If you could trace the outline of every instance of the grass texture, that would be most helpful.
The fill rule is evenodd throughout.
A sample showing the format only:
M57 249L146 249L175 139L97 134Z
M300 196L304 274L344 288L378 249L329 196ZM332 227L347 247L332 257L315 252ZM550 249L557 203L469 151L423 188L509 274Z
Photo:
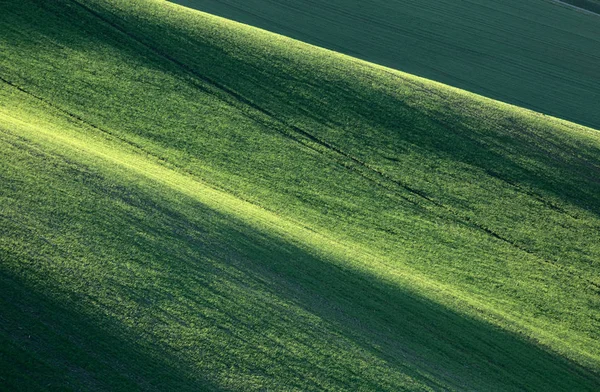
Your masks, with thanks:
M600 79L597 72L600 59L600 15L580 11L564 4L571 4L595 12L600 12L600 3L596 0L570 0L563 2L552 0L334 0L327 1L307 0L171 0L176 3L262 28L316 45L483 95L495 99L595 128L600 130Z
M600 133L590 129L162 1L18 0L3 2L0 27L0 388L10 390L347 390L356 391L410 390L595 391L600 384Z

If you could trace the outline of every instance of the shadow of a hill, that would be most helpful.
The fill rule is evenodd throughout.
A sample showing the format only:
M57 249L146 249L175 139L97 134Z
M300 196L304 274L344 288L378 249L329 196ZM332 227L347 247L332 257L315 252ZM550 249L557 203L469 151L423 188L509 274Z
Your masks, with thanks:
M135 390L156 391L176 390L181 391L211 391L219 389L194 369L188 366L160 347L131 333L121 323L99 314L91 317L77 308L83 304L74 300L69 302L55 299L61 288L56 286L50 292L31 285L29 281L9 272L0 269L0 284L2 288L0 299L0 389L8 391L37 391L80 390L131 391ZM13 262L3 257L2 263ZM53 282L45 282L51 287Z

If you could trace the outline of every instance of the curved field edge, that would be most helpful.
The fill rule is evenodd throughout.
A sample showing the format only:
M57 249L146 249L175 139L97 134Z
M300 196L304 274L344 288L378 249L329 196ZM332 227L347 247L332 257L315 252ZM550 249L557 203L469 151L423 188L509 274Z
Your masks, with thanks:
M252 90L258 86L247 81L246 76L261 76L260 71L241 73L244 76L238 79L219 76L220 70L211 70L196 64L193 59L178 56L182 53L169 54L166 62L162 51L141 50L139 44L132 44L135 50L119 48L114 54L126 55L128 60L146 61L158 70L151 78L158 78L151 81L169 82L165 86L176 86L181 97L191 101L196 98L206 100L205 96L196 92L189 96L184 95L188 92L188 83L193 85L194 89L200 84L214 96L216 94L230 111L224 113L249 112L252 121L239 123L260 128L253 137L263 138L260 142L278 142L277 147L282 147L284 156L301 160L312 159L311 164L315 162L333 162L324 166L317 166L317 174L312 177L302 172L304 184L321 184L318 182L320 169L334 167L335 169L328 169L334 176L330 185L341 184L343 190L346 186L369 190L369 187L382 187L386 193L396 193L404 198L400 201L396 196L389 203L380 204L368 209L363 204L358 205L366 210L357 220L342 217L323 219L321 207L301 198L311 194L305 191L304 193L293 187L294 178L271 177L278 181L273 183L284 189L292 189L295 192L278 194L278 190L269 188L261 190L267 184L260 182L260 177L267 175L271 162L283 164L279 157L266 159L266 161L236 161L234 157L244 151L230 151L230 162L201 157L192 151L198 148L193 139L190 142L191 149L184 148L179 153L176 152L180 147L157 141L156 136L145 134L143 128L134 135L133 128L146 127L150 130L153 126L162 131L178 127L186 128L186 123L154 124L160 120L160 113L176 113L164 97L165 108L153 108L159 112L145 120L145 123L139 123L139 117L130 114L116 116L112 119L107 117L110 111L98 114L104 109L114 110L115 107L107 104L106 101L97 103L86 100L83 105L67 94L60 96L64 85L57 84L55 78L61 76L73 82L73 90L81 86L76 83L85 81L93 86L87 92L93 92L99 86L109 86L109 91L122 101L119 106L128 110L135 107L153 107L143 99L147 98L142 88L147 88L147 84L136 84L136 78L128 78L137 72L133 63L122 62L122 57L110 65L120 64L118 82L130 81L126 84L127 94L111 84L105 84L111 80L94 80L76 73L69 73L68 68L81 66L76 57L70 57L69 60L75 60L72 65L63 64L67 68L63 71L51 75L44 74L45 82L34 72L24 75L20 72L10 71L18 68L19 56L10 57L17 63L7 67L8 74L3 74L16 82L11 83L25 90L30 90L70 112L77 113L75 116L100 124L125 139L143 146L144 150L167 160L170 165L207 178L220 187L259 203L278 214L327 234L327 236L342 242L350 241L358 250L379 249L375 254L384 253L383 255L363 260L363 264L380 266L376 260L388 260L384 276L403 275L405 270L412 270L408 276L429 276L425 281L451 282L451 279L445 279L448 275L438 274L411 261L416 255L426 259L440 259L456 260L457 257L437 243L441 239L434 238L433 243L428 242L436 231L421 232L399 244L393 242L398 238L398 232L389 233L382 229L397 230L394 221L384 222L384 227L373 227L373 221L366 220L367 226L348 233L347 229L375 212L380 213L387 208L403 203L402 210L395 212L411 218L434 220L435 225L442 226L436 230L443 231L450 229L456 232L444 240L463 245L468 249L478 249L485 256L499 251L499 258L532 262L529 274L519 275L527 267L516 265L515 275L521 278L515 284L531 284L529 288L517 288L518 293L527 293L526 301L545 301L556 296L575 294L574 298L560 299L565 301L576 301L577 308L566 309L568 305L548 304L559 319L568 314L569 317L554 325L548 322L545 308L540 315L522 310L527 309L527 305L514 300L511 293L511 282L504 283L510 288L494 288L490 294L482 291L488 290L486 282L456 282L450 292L485 310L481 313L492 321L514 331L519 331L540 340L542 343L595 369L597 361L597 352L593 339L588 335L594 330L593 305L586 304L586 301L593 300L594 296L587 293L593 285L585 279L596 279L596 265L587 267L582 252L592 252L587 258L594 262L594 227L597 227L596 215L598 205L594 196L594 184L588 184L586 173L594 174L597 166L597 138L595 131L484 100L396 72L389 72L379 67L380 71L372 71L370 66L329 52L325 52L264 33L248 29L246 32L238 25L202 15L202 28L214 27L216 30L208 30L219 38L213 38L212 45L220 45L224 42L234 44L231 57L221 55L219 64L227 73L237 71L233 66L230 72L222 65L236 56L252 53L252 42L257 50L269 49L273 65L283 66L275 71L281 75L301 76L300 71L309 72L315 66L314 60L323 62L318 74L309 73L308 76L322 79L330 76L340 77L342 73L349 73L348 79L357 84L356 90L374 91L373 96L386 98L389 95L390 102L375 102L385 109L394 108L401 101L417 114L417 119L409 125L418 130L424 129L420 122L428 121L428 115L456 127L459 125L478 138L478 142L487 142L505 155L514 154L524 160L533 160L534 166L544 174L538 177L529 173L529 178L520 176L518 171L515 176L503 170L507 167L501 166L496 172L485 172L488 177L482 176L482 170L477 171L472 178L472 173L462 173L470 168L479 167L479 169L490 169L481 166L481 162L465 162L457 160L459 170L446 174L438 163L434 172L431 163L434 161L427 161L424 151L419 149L429 146L430 141L425 138L407 140L406 134L393 133L388 138L409 141L413 154L418 156L420 162L412 161L410 156L398 156L392 143L392 151L383 151L385 146L374 145L373 139L364 136L366 130L381 138L390 132L385 131L386 127L395 128L384 121L375 125L358 116L362 114L359 105L356 119L351 114L356 108L349 99L336 98L334 107L341 107L343 114L336 116L330 113L326 121L339 121L340 118L350 116L345 120L354 125L368 125L353 131L349 126L326 130L322 124L323 117L317 119L305 119L306 113L299 112L292 106L308 103L310 110L323 103L306 92L322 91L321 98L332 97L322 84L316 83L319 90L301 90L292 92L287 101L265 97ZM561 236L574 229L579 237L581 230L589 234L589 242L578 245L568 254L566 250L550 251L543 242L536 244L535 239L528 238L541 234L541 230L545 230L547 226L533 229L534 232L528 235L520 234L511 245L504 235L514 235L518 230L512 227L503 227L501 222L483 221L483 224L464 228L464 224L448 223L449 220L464 221L466 209L450 198L456 192L439 186L440 184L425 184L422 180L423 176L403 177L393 167L409 167L412 171L422 171L430 176L435 172L435 177L443 179L448 176L466 184L476 178L479 185L489 181L493 189L501 193L507 189L506 184L498 187L498 184L506 182L497 180L498 174L509 175L508 181L512 181L520 191L510 193L511 205L528 219L543 211L543 222L567 219L570 225L578 225L561 229L550 225ZM520 155L521 151L536 145L531 143L532 139L539 141L541 136L544 142L562 141L561 147L577 147L576 155L571 155L571 149L561 155L551 143L541 150L542 155ZM550 170L558 168L574 175L569 178L556 178L556 175L549 177L561 185L583 184L586 187L565 190L546 187L548 184L538 179L554 174ZM160 24L169 17L176 18L174 25L181 27L184 20L178 20L178 13L167 15L165 9L158 6L153 10L159 14L150 20ZM423 244L440 253L434 256L428 254L428 249L402 249L416 238L424 241ZM198 75L207 75L215 80L233 83L235 86L215 89L214 83L207 83L206 80L198 81ZM555 259L549 265L537 262L535 259L570 255L572 259L557 265ZM508 139L507 142L516 140L523 145L508 145L518 151L502 151L506 144L501 147L493 143L498 143L499 135ZM378 202L368 193L347 196L351 202ZM178 38L191 39L193 42L180 46L182 52L188 45L197 45L198 38L206 35L196 33ZM459 272L448 272L453 277L467 275L476 266L460 265L464 269ZM303 56L313 55L313 62L302 64L302 57L292 50L291 55L285 53L292 49L302 52ZM393 158L385 166L381 164L385 161L377 156L373 151L385 152ZM503 199L503 195L490 194L489 189L484 189L489 198L496 198L501 206L508 201ZM395 118L392 111L390 123L407 125L402 115ZM95 59L94 51L98 49L89 46L80 53ZM505 124L524 130L523 135L513 135ZM472 236L476 242L475 245L457 241L465 236ZM245 183L232 177L235 170L242 170ZM199 14L190 13L190 27L199 22ZM447 118L452 108L460 107L463 110L453 118ZM425 124L433 126L433 135L443 136L435 122ZM125 16L138 17L145 14L143 8ZM250 164L250 169L256 171L254 177L240 167ZM273 132L282 128L296 139ZM297 59L290 65L276 63L277 59L289 61L291 59ZM334 200L328 210L334 210L343 201ZM533 204L531 209L519 210L519 206L524 203ZM492 216L501 217L507 213L505 211L492 211ZM257 64L247 57L242 65L251 66ZM342 61L347 66L338 72L334 67ZM275 118L284 119L283 126L278 120L264 120L275 113ZM286 91L280 85L269 86L273 91ZM347 85L328 80L336 89ZM473 262L472 254L461 255L466 261ZM143 28L148 25L133 23L127 27ZM496 123L505 121L504 128L494 129ZM543 288L559 291L530 293ZM358 104L371 102L358 95ZM173 58L176 60L175 65L188 67L182 71L173 66ZM234 34L228 41L218 34ZM475 116L484 110L489 119ZM119 125L123 118L128 118L131 124ZM354 141L352 139L358 130L362 139ZM465 305L458 301L452 306L459 309ZM276 135L267 139L263 132L271 132ZM476 209L472 218L482 220ZM551 159L540 159L549 152L552 154ZM317 189L326 195L331 192L324 188ZM291 82L297 87L304 78ZM403 220L402 223L416 227L411 221ZM226 114L220 113L217 117L225 121ZM317 133L317 136L303 134L302 131ZM299 72L289 73L289 69L297 67ZM404 184L403 190L398 191L398 182ZM440 294L442 301L453 301ZM248 133L247 127L237 137ZM296 210L286 204L292 202L292 206L299 206ZM107 65L99 64L97 72ZM265 150L276 151L273 145ZM528 240L528 244L524 245L518 241ZM443 205L459 210L457 213ZM586 332L574 333L577 328ZM47 65L33 65L33 69ZM359 150L353 143L361 143ZM103 26L97 28L106 34ZM165 34L165 40L174 38ZM374 240L367 237L377 234ZM515 224L512 216L508 222ZM110 19L111 15L100 13ZM36 116L22 116L23 118L32 118ZM531 275L531 270L537 271L535 275ZM112 44L101 49L110 49ZM577 314L568 314L569 309ZM218 173L210 177L211 171ZM578 174L582 167L587 169ZM342 229L335 227L338 222ZM407 80L417 84L407 84ZM502 303L509 299L512 303ZM5 108L11 106L5 102ZM526 198L519 203L519 198ZM386 114L384 110L378 114ZM244 139L244 143L248 143L248 139ZM418 203L417 207L409 207ZM122 4L126 8L130 5ZM295 147L299 143L301 148ZM439 267L443 269L443 263Z
M600 27L597 22L597 15L550 0L531 0L526 2L515 0L458 0L398 0L394 1L370 0L333 0L326 2L310 0L173 0L178 4L235 20L356 57L477 93L482 95L595 128L600 128L597 92L600 86L596 71L600 49Z

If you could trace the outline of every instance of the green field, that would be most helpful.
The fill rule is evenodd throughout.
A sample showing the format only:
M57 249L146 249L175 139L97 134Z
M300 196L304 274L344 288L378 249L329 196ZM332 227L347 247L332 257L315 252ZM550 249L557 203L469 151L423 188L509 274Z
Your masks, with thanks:
M600 133L595 130L496 101L162 1L122 0L12 0L1 3L0 33L0 390L298 390L396 391L400 390L597 391L600 383Z
M457 87L489 97L595 128L600 130L600 79L598 72L600 61L600 15L587 14L549 0L333 0L326 1L307 0L171 0L176 3L245 23L369 61ZM566 2L598 12L600 4L595 0L570 0Z
M596 0L566 0L563 2L579 8L598 14L600 14L600 1Z

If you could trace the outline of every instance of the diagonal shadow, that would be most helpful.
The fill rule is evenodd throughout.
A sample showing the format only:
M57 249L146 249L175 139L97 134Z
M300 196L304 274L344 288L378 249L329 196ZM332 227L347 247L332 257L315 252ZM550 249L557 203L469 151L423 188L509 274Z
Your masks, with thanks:
M100 315L92 317L79 310L77 301L57 300L60 286L47 291L32 285L28 279L0 269L0 285L2 289L0 300L0 389L8 391L60 390L161 391L171 390L186 391L212 391L220 389L191 367L182 362L171 353L154 344L134 335L120 323ZM0 251L3 264L11 262L6 253Z

